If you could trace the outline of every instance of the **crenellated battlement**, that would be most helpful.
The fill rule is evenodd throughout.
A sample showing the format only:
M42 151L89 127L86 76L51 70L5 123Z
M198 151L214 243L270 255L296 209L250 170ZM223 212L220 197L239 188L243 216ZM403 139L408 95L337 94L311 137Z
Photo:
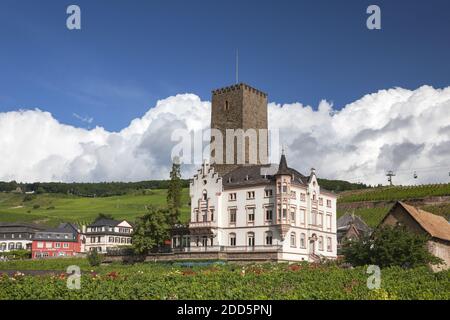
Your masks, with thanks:
M265 98L267 97L267 94L263 92L244 83L240 83L238 84L229 86L217 89L212 91L212 95L218 95L230 92L243 89L243 90L247 90L257 95L261 96Z

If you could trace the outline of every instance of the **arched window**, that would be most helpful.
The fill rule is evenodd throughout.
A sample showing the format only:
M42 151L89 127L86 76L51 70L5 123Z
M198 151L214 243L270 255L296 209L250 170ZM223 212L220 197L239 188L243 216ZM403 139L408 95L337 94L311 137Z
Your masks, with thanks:
M273 235L271 231L267 231L266 233L265 231L265 244L268 245L272 245L273 239Z
M203 190L202 199L205 201L208 199L207 192L206 190Z
M294 232L292 232L290 238L290 246L292 247L296 247L296 233Z
M17 250L21 250L22 248L22 243L18 242L16 244L16 248Z
M229 240L230 246L236 246L236 234L234 233L230 233L229 236Z
M7 245L6 243L1 243L0 246L0 251L6 251Z
M9 242L8 249L10 250L14 250L14 244L12 241L10 244Z
M249 247L254 247L255 245L255 236L254 232L248 232L247 235L247 243Z

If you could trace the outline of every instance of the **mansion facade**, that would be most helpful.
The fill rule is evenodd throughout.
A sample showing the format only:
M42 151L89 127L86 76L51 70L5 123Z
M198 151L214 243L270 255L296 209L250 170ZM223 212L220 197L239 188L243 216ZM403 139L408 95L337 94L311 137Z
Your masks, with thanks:
M320 189L314 169L309 176L304 176L295 170L288 167L285 155L282 155L277 171L271 174L268 166L246 166L236 169L221 177L209 163L205 162L191 183L190 188L191 206L191 217L189 225L189 234L176 237L173 242L175 249L185 252L223 252L243 260L252 260L255 256L259 260L294 261L317 261L323 258L335 259L337 255L336 226L336 195Z

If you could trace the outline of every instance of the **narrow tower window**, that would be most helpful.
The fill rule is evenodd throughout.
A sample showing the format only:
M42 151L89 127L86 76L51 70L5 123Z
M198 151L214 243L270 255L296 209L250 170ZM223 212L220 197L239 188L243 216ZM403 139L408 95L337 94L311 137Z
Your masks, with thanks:
M228 111L229 109L229 103L227 99L225 102L225 111Z

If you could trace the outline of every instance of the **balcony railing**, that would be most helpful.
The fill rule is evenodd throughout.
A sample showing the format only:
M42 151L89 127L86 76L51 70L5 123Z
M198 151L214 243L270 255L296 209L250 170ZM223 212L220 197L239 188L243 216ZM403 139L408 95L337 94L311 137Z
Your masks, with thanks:
M280 245L260 245L256 246L200 246L184 247L172 248L173 252L255 252L276 251L280 251L283 247Z
M190 229L191 227L198 228L207 227L211 227L215 224L214 223L213 221L201 221L199 222L190 222L189 225Z

